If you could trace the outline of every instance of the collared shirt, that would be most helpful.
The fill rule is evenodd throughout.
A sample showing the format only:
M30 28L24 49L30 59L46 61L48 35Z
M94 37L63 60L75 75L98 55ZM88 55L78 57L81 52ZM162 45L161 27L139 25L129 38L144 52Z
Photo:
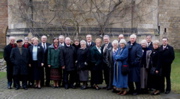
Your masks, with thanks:
M100 54L101 52L101 47L97 47L96 45L96 47L99 52Z
M91 42L87 42L87 45L90 46L91 44Z
M33 61L37 61L37 56L38 50L38 46L34 46L33 44L33 51L32 52L33 56L32 54L33 58L32 56L33 60Z
M60 46L64 46L64 43L59 43Z

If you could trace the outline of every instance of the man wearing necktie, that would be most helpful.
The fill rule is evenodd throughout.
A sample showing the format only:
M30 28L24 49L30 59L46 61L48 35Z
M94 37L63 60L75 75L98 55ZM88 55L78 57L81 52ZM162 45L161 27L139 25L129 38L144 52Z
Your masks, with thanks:
M152 50L153 48L152 40L152 36L151 35L147 35L146 38L147 43L148 41L148 49Z
M112 88L112 85L109 84L112 84L108 81L112 81L108 78L111 78L108 76L110 76L109 72L110 74L110 68L108 67L106 59L107 51L109 48L112 48L112 45L110 41L110 37L108 35L104 35L103 39L104 43L102 46L103 56L103 68L104 72L102 73L104 73L104 77L106 84L106 89L109 90Z
M40 47L41 45L44 51L44 65L45 69L46 81L46 86L50 86L50 69L47 64L47 58L48 50L48 46L50 46L49 42L48 44L47 41L47 36L43 35L41 38L41 43L38 44ZM43 87L44 83L44 76L43 76L41 84Z
M173 47L168 44L168 38L164 37L162 40L162 45L160 46L159 59L160 60L159 64L162 68L162 82L161 91L164 92L165 88L164 84L165 82L165 78L166 80L166 89L165 94L169 94L171 90L171 81L170 77L171 71L171 65L175 57L174 55L174 51Z

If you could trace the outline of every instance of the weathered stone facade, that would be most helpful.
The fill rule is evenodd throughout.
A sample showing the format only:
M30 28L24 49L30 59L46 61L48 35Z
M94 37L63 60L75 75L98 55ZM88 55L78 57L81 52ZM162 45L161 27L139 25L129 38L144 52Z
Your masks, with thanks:
M8 23L8 13L7 9L8 11L7 6L7 0L0 0L0 49L3 48L6 44L6 32L8 24L7 21Z
M101 2L102 0L95 0L98 5L98 10L93 2L82 2L85 1L92 1L90 0L8 0L8 28L9 26L7 37L12 35L21 38L28 35L29 32L36 36L46 35L50 37L57 36L61 34L68 36L77 37L83 38L85 34L93 34L93 36L97 37L103 33L108 34L114 38L119 34L123 34L128 37L130 34L135 33L138 35L139 40L144 39L146 35L150 34L153 35L153 39L160 39L166 35L169 39L170 43L177 49L180 49L179 37L180 23L179 24L180 16L180 0L122 0L122 2L113 13L112 16L109 9L113 9L110 2L112 0L103 0L107 2ZM18 3L17 1L27 1L22 3ZM110 17L107 22L108 14ZM117 2L120 0L113 0Z

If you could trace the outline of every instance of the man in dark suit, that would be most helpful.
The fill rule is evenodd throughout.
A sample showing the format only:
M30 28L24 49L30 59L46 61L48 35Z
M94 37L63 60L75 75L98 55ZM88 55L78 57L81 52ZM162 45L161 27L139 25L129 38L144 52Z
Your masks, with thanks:
M41 38L41 43L38 44L40 47L41 45L44 51L44 65L45 69L46 81L46 86L50 86L50 69L47 64L47 60L48 50L48 46L50 46L49 42L48 44L47 41L47 36L43 35ZM44 76L43 76L41 84L43 87L44 83Z
M65 89L66 89L70 88L68 87L75 88L74 85L76 75L75 68L76 70L75 65L76 55L76 51L74 47L74 46L71 45L71 39L68 37L66 37L65 40L65 46L61 47L61 56L60 63L62 67L63 71L63 81Z
M59 43L60 47L64 46L65 45L64 41L65 39L63 35L60 35L59 38Z
M113 86L109 84L113 84L112 83L108 81L113 81L109 79L110 77L109 78L110 74L109 75L110 71L110 67L109 69L106 59L107 51L105 50L109 50L107 49L112 48L112 43L111 45L110 39L108 35L104 35L103 39L104 43L102 46L102 49L101 49L103 52L103 68L104 72L103 72L104 74L104 78L107 86L106 87L107 90L110 90L112 87Z
M11 61L13 64L13 73L16 86L16 90L17 90L20 88L20 84L19 83L21 77L22 80L22 84L24 85L22 85L25 90L27 90L27 82L28 68L29 56L28 49L21 46L23 45L22 42L24 41L20 40L17 40L17 47L12 49L10 57Z
M146 38L146 40L148 44L148 49L152 50L153 49L152 36L151 35L147 35Z
M166 78L166 90L165 94L169 94L171 90L171 82L170 78L171 70L171 65L173 61L175 58L174 51L173 47L168 44L168 38L165 38L165 36L162 40L162 45L160 46L159 57L160 62L159 62L162 68L162 75L163 79L162 77L162 83L161 90L163 93L164 89L165 85L164 87L165 80Z
M95 44L92 40L92 35L88 34L87 36L86 34L86 40L87 44L86 42L87 45L86 45L88 49L93 48L91 47L95 46Z
M9 38L10 42L4 49L4 58L6 62L7 66L7 76L8 84L7 88L10 89L11 89L11 87L13 79L13 65L11 61L10 60L10 54L13 47L14 49L17 45L15 43L15 37L11 37ZM14 82L14 86L15 88L15 84Z

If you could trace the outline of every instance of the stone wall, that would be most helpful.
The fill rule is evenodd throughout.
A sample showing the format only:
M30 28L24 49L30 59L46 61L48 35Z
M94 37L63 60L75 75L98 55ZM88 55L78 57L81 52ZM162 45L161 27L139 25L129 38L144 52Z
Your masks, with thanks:
M66 36L78 37L83 38L87 34L93 34L94 37L97 37L101 35L101 25L106 17L102 16L108 12L109 6L109 0L94 0L100 5L99 10L103 11L96 13L97 9L93 9L89 10L90 7L95 8L90 2L83 3L76 3L84 0L63 0L57 3L58 0L27 0L12 0L8 0L8 16L9 14L8 21L8 25L9 27L7 37L11 36L15 36L18 38L22 38L26 36L31 33L35 36L47 35L50 38L62 34ZM139 37L138 41L142 40L149 34L153 35L153 39L157 39L161 40L162 37L167 36L169 39L170 43L176 49L180 49L179 35L180 21L180 0L122 0L123 2L120 7L116 8L119 9L113 13L115 14L110 18L108 25L104 31L104 34L108 34L114 38L119 34L124 34L127 38L131 33L136 33ZM17 3L17 1L27 1L24 3ZM27 5L33 4L33 8ZM116 2L120 0L114 0ZM72 1L78 1L75 3ZM29 1L34 1L30 3Z
M6 33L8 22L7 24L8 18L8 13L7 9L8 11L7 6L7 0L0 0L0 49L4 48L4 47L6 43Z

